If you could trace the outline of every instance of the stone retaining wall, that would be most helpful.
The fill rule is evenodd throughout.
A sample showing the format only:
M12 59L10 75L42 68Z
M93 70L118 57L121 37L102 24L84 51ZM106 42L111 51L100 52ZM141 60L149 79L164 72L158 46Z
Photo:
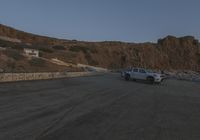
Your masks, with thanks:
M5 82L18 81L35 80L51 79L58 78L72 77L87 76L92 75L95 73L87 72L45 72L43 73L0 73L0 82Z

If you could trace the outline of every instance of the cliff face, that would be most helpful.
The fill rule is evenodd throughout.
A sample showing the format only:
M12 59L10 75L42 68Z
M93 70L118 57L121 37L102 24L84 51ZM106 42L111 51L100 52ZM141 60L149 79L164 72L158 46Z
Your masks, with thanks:
M18 48L22 46L24 47L24 44L28 44L28 47L35 48L40 50L43 58L44 57L49 59L53 58L57 58L63 61L78 64L76 63L80 63L109 68L119 68L131 66L152 68L161 69L181 69L196 70L200 70L200 45L197 39L191 36L187 36L178 38L172 36L168 36L162 39L159 39L157 43L142 43L138 44L134 43L112 42L87 42L71 40L64 40L58 39L35 35L16 30L12 28L2 25L0 25L0 36L1 36L20 41L21 42L12 42L15 46L15 47L10 49L16 49L17 45ZM0 46L4 45L3 41Z
M191 36L181 37L182 38L177 38L170 36L167 37L159 40L158 43L158 47L162 48L161 49L162 54L167 56L168 63L168 67L169 66L175 69L191 69L196 70L194 69L199 69L200 61L200 46L198 40Z

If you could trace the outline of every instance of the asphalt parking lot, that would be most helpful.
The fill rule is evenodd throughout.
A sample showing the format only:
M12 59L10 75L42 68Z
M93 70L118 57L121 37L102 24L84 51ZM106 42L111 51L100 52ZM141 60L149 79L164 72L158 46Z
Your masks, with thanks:
M169 79L165 81L160 85L155 85L147 84L142 82L126 81L120 78L119 74L107 74L99 76L83 77L52 80L40 81L33 81L13 83L8 83L0 84L0 139L3 140L200 140L200 83L181 81Z

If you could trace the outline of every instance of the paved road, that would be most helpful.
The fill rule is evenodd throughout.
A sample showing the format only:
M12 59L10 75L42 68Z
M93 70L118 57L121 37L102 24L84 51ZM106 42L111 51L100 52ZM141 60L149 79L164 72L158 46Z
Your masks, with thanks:
M127 82L123 80L116 74L106 74L108 75L55 80L12 83L0 84L0 140L200 140L200 84L191 82L171 80L164 81L161 85L153 85L136 82Z

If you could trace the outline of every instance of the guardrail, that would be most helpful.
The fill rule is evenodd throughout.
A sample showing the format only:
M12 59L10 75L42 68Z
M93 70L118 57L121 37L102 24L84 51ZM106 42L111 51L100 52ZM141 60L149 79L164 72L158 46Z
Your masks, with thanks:
M74 77L85 76L94 75L94 73L90 72L43 72L41 73L0 73L0 82L5 82L20 81L37 80L53 79L57 78Z

